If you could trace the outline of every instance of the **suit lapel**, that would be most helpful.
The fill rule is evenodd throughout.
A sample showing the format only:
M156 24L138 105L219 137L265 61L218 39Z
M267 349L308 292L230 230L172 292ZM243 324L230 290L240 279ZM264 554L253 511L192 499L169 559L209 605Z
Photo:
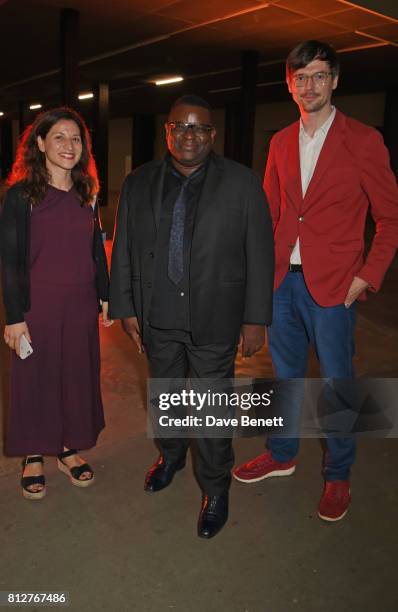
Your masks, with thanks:
M221 159L216 154L212 153L209 160L205 178L198 203L195 219L195 227L198 221L203 214L207 207L211 205L215 198L216 192L220 183L223 170L223 165Z
M163 191L164 181L166 169L166 160L162 160L164 161L155 169L151 187L151 202L156 228L158 231L160 220Z
M321 151L312 177L307 189L304 199L303 212L310 202L312 197L316 192L316 190L325 173L336 155L337 150L343 141L346 121L344 115L338 111L336 111L335 119L330 127Z
M292 125L292 130L286 158L286 164L287 164L285 176L290 177L286 182L286 190L290 195L293 202L298 211L301 209L303 199L302 194L301 173L300 168L299 145L299 129L300 123L299 121Z

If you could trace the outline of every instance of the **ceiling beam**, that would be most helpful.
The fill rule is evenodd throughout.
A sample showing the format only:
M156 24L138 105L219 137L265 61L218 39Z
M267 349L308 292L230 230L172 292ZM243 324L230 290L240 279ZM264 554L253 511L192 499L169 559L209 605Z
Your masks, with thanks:
M398 43L369 33L358 30L355 30L355 33L361 36L366 37L384 44L393 46L398 47Z
M177 35L219 23L268 8L271 4L268 2L258 3L254 6L216 18L181 28L159 36L150 38L104 53L79 61L79 67L84 66L128 52L138 48L141 48L167 40ZM61 69L55 69L47 72L38 74L31 77L8 84L0 88L1 91L30 82L58 74Z
M349 6L352 8L383 18L389 21L394 23L398 23L398 19L383 12L381 12L381 8L380 4L383 4L383 8L396 15L398 14L397 8L397 4L395 0L392 0L392 2L382 2L379 0L376 2L367 2L366 4L374 6L375 5L377 6L378 10L363 5L363 0L361 3L348 1L349 0L338 0L339 3Z

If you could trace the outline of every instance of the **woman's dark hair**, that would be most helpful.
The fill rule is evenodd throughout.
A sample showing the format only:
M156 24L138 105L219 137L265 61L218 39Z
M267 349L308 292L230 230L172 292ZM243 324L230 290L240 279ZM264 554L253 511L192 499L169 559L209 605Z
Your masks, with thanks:
M303 68L313 61L316 60L326 61L329 65L333 78L337 76L339 72L339 60L336 52L330 45L316 40L308 40L297 45L288 55L286 63L286 72L287 78L292 73L301 68Z
M26 128L21 138L17 149L16 158L6 183L8 187L23 180L25 193L33 205L37 204L44 198L50 178L46 165L45 154L40 151L37 142L38 135L44 140L52 127L60 120L73 120L79 128L82 145L82 154L80 160L71 171L71 175L74 187L82 203L90 204L99 190L99 182L95 163L92 153L90 136L84 120L76 111L67 107L59 107L44 112L37 116L33 123Z

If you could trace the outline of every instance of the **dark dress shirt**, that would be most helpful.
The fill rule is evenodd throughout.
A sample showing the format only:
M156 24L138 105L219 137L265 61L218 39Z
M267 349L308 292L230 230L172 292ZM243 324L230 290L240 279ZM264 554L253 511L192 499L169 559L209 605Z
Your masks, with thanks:
M152 298L149 316L149 324L153 327L161 329L173 329L187 331L191 330L189 299L190 292L189 267L193 230L197 205L206 174L207 161L189 177L189 183L186 188L186 208L183 251L184 273L182 280L176 285L169 279L168 274L169 245L174 206L183 184L188 179L173 166L170 155L168 157L163 189L162 206L159 229Z

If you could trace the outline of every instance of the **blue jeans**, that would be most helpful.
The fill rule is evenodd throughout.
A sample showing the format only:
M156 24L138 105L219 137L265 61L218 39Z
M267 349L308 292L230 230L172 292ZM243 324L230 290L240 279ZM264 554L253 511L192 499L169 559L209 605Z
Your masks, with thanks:
M282 283L274 295L272 324L268 331L269 346L276 378L305 378L307 368L309 345L314 345L319 362L322 376L326 378L343 378L348 379L354 376L352 361L354 354L355 307L346 308L344 304L331 307L321 307L312 298L307 288L302 272L288 272ZM327 451L324 463L324 475L326 480L347 480L355 457L356 443L354 437L327 437ZM274 459L280 462L292 460L298 452L299 438L286 438L268 437L267 447L271 452ZM294 409L300 410L300 405Z

